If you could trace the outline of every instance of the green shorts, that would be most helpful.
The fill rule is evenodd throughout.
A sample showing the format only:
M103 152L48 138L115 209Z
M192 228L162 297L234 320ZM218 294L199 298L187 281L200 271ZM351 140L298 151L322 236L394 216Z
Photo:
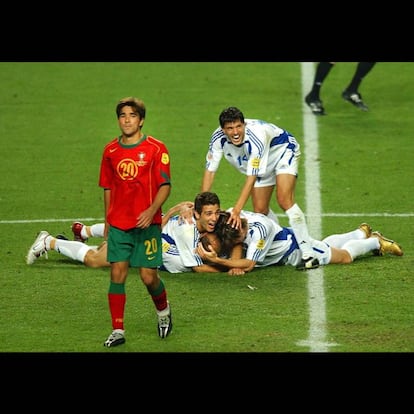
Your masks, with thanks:
M127 261L131 267L155 268L162 265L162 253L161 230L160 225L152 225L145 229L135 228L125 231L109 225L107 244L107 262L116 262Z

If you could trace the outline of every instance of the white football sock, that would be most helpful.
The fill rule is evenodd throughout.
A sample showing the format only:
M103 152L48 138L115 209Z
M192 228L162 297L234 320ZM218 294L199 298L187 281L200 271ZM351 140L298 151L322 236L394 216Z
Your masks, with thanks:
M55 246L54 250L58 252L63 255L72 259L83 263L86 253L95 247L90 246L78 241L71 241L59 239L56 239Z
M105 224L103 223L98 223L90 226L91 237L104 237L104 232ZM85 227L82 229L83 230ZM82 235L83 237L83 234Z
M48 235L45 239L45 241L44 239L46 251L50 251L51 249L50 243L53 237L54 236Z
M90 237L87 232L86 227L88 226L84 225L83 225L81 229L80 234L83 240L87 240Z
M274 212L270 209L269 210L269 211L267 215L270 219L274 220L278 225L279 223L279 222L278 218Z
M359 240L351 240L347 242L343 245L342 249L347 250L351 256L353 260L358 257L380 248L379 240L375 237L371 237L371 238Z
M345 243L351 240L361 240L366 238L366 235L364 231L360 229L357 229L346 233L330 235L323 239L323 241L330 245L330 246L338 248L342 248Z
M285 211L285 212L289 219L289 224L293 231L299 247L302 252L302 257L306 259L306 258L314 256L313 250L310 243L310 238L306 222L305 216L299 206L295 203L291 208Z

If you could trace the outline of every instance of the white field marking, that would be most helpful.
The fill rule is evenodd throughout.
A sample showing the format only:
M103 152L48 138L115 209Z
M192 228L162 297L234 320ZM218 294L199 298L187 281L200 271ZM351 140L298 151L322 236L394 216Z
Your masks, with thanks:
M413 212L405 213L382 213L376 212L378 213L323 213L319 215L322 217L366 217L364 216L371 217L414 217L414 213ZM313 216L311 214L307 214L308 218Z
M308 214L308 218L307 222L310 235L316 239L321 239L321 208L318 142L318 133L316 116L312 114L310 110L304 101L304 98L311 88L314 76L314 62L301 62L301 69L302 100L303 126L303 139L300 141L303 148L301 157L304 161L305 193L305 210ZM324 287L324 275L323 266L319 268L305 271L307 276L309 315L309 334L308 339L296 342L298 346L305 346L309 347L310 352L328 352L330 344L326 342L326 313Z
M46 219L42 219L20 220L2 220L1 219L0 224L21 224L40 223L63 222L74 222L78 221L81 222L85 222L100 223L104 221L104 217L94 218L88 217L86 218L75 218L77 219L69 218L61 218L51 219L53 218Z
M340 216L369 217L377 216L382 217L412 217L414 213L347 213L343 214L337 213L321 213L320 184L319 166L317 116L313 115L304 101L306 94L310 91L314 77L314 62L301 62L301 69L302 101L303 115L303 139L302 139L305 175L305 194L307 218L309 233L316 239L321 239L321 218L325 216L338 217ZM310 352L329 352L329 347L339 345L333 342L328 343L326 339L326 315L324 285L324 272L322 267L305 272L308 277L309 330L309 335L308 339L296 342L298 346L302 346L309 347Z
M307 218L320 217L386 217L414 217L414 212L408 213L382 213L379 212L375 213L321 213L317 215L313 214L305 214ZM0 220L0 224L21 224L40 223L63 222L74 222L76 221L92 223L100 223L104 221L104 218L101 217L97 218L85 217L87 218L66 218L44 219L18 220ZM281 213L275 215L279 217L284 218L287 216L283 213ZM313 238L314 234L315 233L310 232Z

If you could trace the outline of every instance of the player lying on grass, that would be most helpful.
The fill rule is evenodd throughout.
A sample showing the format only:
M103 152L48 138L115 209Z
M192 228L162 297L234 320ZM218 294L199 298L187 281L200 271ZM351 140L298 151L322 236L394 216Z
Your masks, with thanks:
M219 272L223 270L220 266L208 264L202 260L195 250L202 235L213 233L216 222L221 211L219 198L215 193L204 192L197 195L194 202L182 202L173 207L163 216L162 229L163 266L159 269L172 273L195 272ZM41 231L29 250L26 259L27 264L33 264L35 260L43 255L47 256L47 251L54 250L61 254L84 264L88 267L97 268L111 266L107 259L107 246L105 241L98 246L90 246L84 243L91 237L104 237L104 223L99 223L88 226L76 221L71 227L74 234L74 241L67 240L64 236L53 237L46 231ZM216 244L218 239L212 234L208 238L213 247L220 248ZM241 249L237 253L241 258Z
M283 227L263 214L246 211L242 211L242 225L241 229L234 228L227 223L230 212L222 215L216 225L216 231L221 243L223 253L219 256L213 251L207 251L202 245L198 245L197 250L200 256L205 260L229 269L230 275L233 268L237 269L235 274L252 271L254 268L273 265L286 265L297 266L301 259L302 255L293 232L290 227ZM399 256L403 255L402 249L395 241L385 238L379 231L373 231L370 225L366 223L361 223L358 228L346 233L330 235L321 241L311 239L312 248L321 265L334 264L350 264L358 257L371 253L377 256L388 254ZM235 245L243 246L245 253L243 258L235 259L226 258Z
M289 227L282 227L267 217L259 213L243 211L243 226L240 232L225 223L229 212L221 212L216 230L219 236L218 242L214 237L212 224L218 221L211 212L210 206L200 208L201 214L193 213L192 202L183 202L170 209L163 218L176 224L191 221L193 225L179 227L182 231L178 237L174 234L175 240L189 238L191 242L189 247L183 246L181 251L188 251L181 256L176 244L163 226L163 258L165 262L162 269L171 273L194 272L227 272L231 275L239 275L250 271L255 267L289 264L293 266L300 257L296 240ZM355 258L372 252L376 255L390 254L400 256L404 255L401 248L395 241L385 238L380 232L373 232L370 225L363 223L356 229L347 233L331 235L321 241L313 240L313 247L322 260L320 264L351 264ZM99 246L89 246L84 243L91 237L103 237L104 224L100 223L89 226L76 222L72 225L75 242L52 237L47 231L41 232L29 250L26 263L32 264L36 259L50 250L54 250L68 257L83 263L87 266L96 268L111 266L106 260L106 241ZM209 252L198 244L204 234L209 235L214 251ZM201 261L199 266L185 266L181 260L187 256L195 256L194 260ZM209 231L205 231L208 223L203 220L204 215L211 216ZM181 214L171 217L176 211ZM193 253L197 247L197 254Z

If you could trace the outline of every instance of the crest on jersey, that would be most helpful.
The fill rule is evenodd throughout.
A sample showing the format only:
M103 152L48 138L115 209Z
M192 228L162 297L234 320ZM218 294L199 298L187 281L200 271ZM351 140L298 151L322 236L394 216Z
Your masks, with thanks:
M142 152L141 152L139 153L138 154L138 158L137 165L140 167L145 166L147 162L146 163L145 158L146 154Z
M258 169L260 165L260 160L259 158L255 158L251 160L251 164L252 168Z
M168 153L163 153L161 158L161 162L166 165L167 164L169 163L169 157Z
M257 246L256 246L258 250L262 250L263 249L265 245L265 241L262 239L258 241Z

